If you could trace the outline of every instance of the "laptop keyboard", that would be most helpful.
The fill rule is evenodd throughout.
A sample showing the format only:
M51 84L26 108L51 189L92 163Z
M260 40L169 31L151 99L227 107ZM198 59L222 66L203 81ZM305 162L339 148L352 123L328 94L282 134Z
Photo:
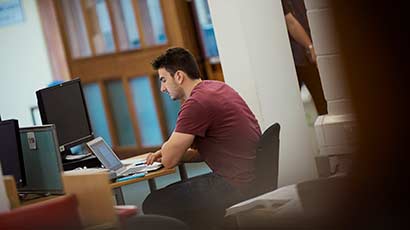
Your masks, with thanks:
M130 168L126 170L122 173L120 174L124 175L128 175L138 173L143 171L142 168L138 167L139 168Z

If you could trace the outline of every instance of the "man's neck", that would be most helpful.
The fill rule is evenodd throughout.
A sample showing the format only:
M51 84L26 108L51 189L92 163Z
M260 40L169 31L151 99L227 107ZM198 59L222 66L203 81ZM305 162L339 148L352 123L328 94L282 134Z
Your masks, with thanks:
M184 98L185 100L190 96L192 91L195 87L196 86L201 82L203 81L200 79L196 79L191 81L190 81L186 87L184 88L185 98Z

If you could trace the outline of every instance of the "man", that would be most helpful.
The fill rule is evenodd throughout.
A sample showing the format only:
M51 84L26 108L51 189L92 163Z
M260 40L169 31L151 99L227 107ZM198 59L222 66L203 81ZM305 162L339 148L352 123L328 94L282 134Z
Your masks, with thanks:
M308 34L309 28L306 16L306 10L303 1L297 0L298 1L288 0L282 0L282 3L287 27L290 37L291 46L295 64L298 78L299 85L300 87L304 83L312 96L314 102L319 115L327 114L327 104L324 96L320 78L319 75L316 64L316 54L309 35Z
M147 164L151 164L155 161L160 161L167 168L175 167L179 162L186 162L205 161L213 172L170 185L165 188L152 192L145 200L143 204L143 211L147 214L158 214L175 217L184 221L194 229L210 229L221 224L226 208L248 197L251 192L253 183L255 179L254 171L256 154L256 146L261 134L260 128L254 115L239 94L226 84L222 82L201 80L198 65L190 52L182 48L170 48L163 54L156 58L152 64L153 68L158 71L159 79L161 83L161 91L168 93L173 100L185 100L180 109L175 129L171 136L157 152L148 154Z

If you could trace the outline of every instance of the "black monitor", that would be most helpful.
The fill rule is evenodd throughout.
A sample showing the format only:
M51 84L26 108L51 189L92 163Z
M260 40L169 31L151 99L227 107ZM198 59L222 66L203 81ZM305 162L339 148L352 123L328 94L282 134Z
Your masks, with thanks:
M77 78L57 85L39 90L36 93L41 119L43 124L55 124L60 150L64 159L67 154L71 154L70 148L93 139L93 134L81 84L80 79Z
M18 120L10 120L0 121L0 159L3 175L13 175L16 182L17 187L24 186L26 182L26 178L24 168L24 164L22 152Z

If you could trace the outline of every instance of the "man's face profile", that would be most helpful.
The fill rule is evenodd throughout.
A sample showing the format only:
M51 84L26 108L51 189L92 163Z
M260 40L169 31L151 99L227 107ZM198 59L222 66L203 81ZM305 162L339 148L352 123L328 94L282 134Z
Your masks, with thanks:
M168 94L172 100L178 100L182 98L183 96L183 91L179 84L176 82L174 76L173 76L164 68L160 68L159 70L158 68L158 73L161 86L160 88L161 92L165 93L169 93Z

